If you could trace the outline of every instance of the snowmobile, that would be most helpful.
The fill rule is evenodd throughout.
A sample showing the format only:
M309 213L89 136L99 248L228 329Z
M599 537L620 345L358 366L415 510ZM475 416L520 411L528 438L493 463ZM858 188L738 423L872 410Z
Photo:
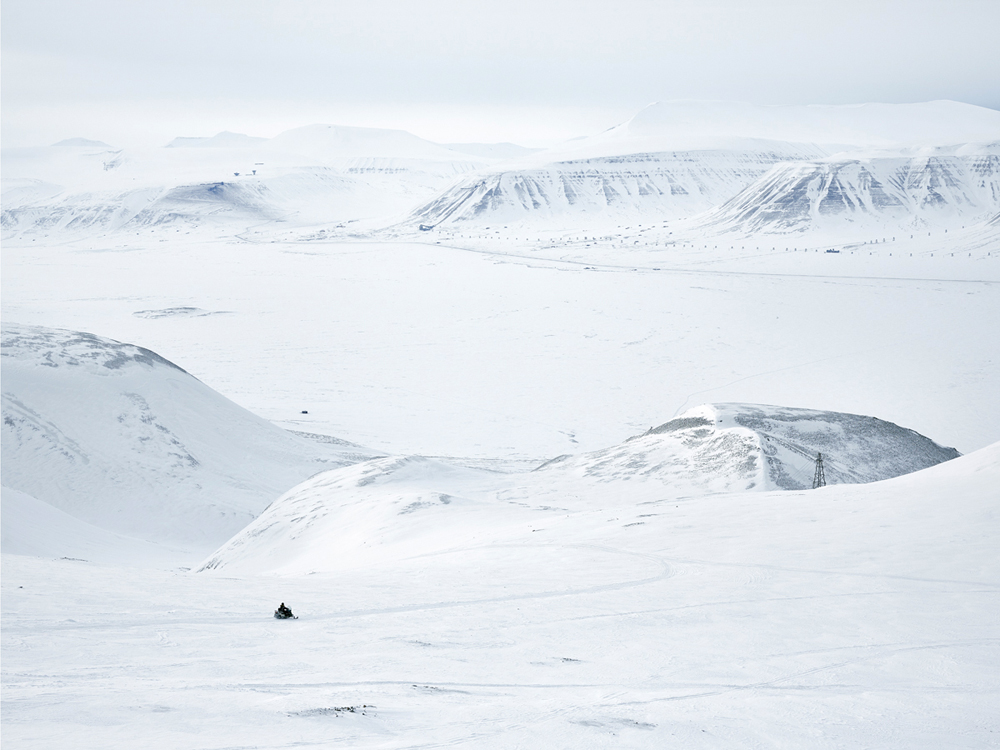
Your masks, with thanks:
M290 608L286 607L284 603L282 602L279 607L279 608L275 610L274 615L275 619L299 619L292 612Z

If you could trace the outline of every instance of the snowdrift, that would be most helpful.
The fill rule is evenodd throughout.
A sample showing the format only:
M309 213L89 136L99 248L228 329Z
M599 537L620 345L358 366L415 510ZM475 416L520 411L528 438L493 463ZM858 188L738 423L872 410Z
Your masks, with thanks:
M237 406L178 367L149 350L84 333L4 323L2 335L2 374L3 396L2 458L3 484L93 527L146 540L213 547L241 529L278 495L314 473L372 456L355 446L318 443L287 432ZM7 524L22 517L7 514L5 494L4 523L5 544L17 534ZM19 539L14 548L31 548L39 540Z
M457 467L421 457L383 458L318 475L286 493L248 526L206 560L199 569L248 574L266 572L294 575L346 569L439 552L461 543L496 543L540 529L553 517L587 513L633 513L642 506L725 493L812 488L815 454L823 452L828 484L873 482L916 471L956 458L959 454L910 430L870 417L822 411L742 404L700 406L643 435L606 450L555 459L529 473L506 475Z

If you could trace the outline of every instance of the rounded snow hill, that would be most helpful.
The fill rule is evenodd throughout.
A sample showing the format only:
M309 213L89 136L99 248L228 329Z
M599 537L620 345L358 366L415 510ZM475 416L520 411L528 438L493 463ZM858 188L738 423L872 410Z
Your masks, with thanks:
M728 492L754 490L799 490L812 488L818 454L822 454L826 484L853 484L874 482L907 474L959 457L959 451L942 446L912 430L869 416L787 407L733 403L701 405L618 446L581 455L560 457L542 466L542 470L559 467L601 481L639 477L657 478L674 486L686 485L692 493Z
M199 569L251 574L263 572L294 575L349 569L439 550L460 544L504 537L504 531L524 524L531 512L496 498L496 489L505 484L505 476L486 471L463 468L421 456L382 458L315 476L294 488L272 504L260 516L208 558Z
M629 513L643 519L643 508L722 494L812 488L816 454L823 453L828 484L870 483L920 470L959 456L956 450L942 447L915 432L872 417L804 409L742 404L717 404L698 407L642 435L605 450L554 459L528 473L504 474L458 467L421 457L382 458L318 475L289 491L203 563L200 571L223 570L227 573L299 575L338 571L490 544L513 544L568 518L592 518L599 525Z
M152 351L85 333L5 323L2 333L2 374L3 396L2 459L3 485L39 500L93 527L142 539L210 549L236 533L282 492L315 473L372 456L351 444L321 443L288 432L247 411ZM4 508L4 545L17 532L7 524L20 516L9 516ZM22 538L18 545L29 550L35 542Z

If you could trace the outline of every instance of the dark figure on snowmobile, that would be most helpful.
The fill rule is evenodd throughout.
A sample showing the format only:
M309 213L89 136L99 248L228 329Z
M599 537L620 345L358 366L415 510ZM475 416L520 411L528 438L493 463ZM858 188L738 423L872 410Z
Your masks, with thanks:
M277 610L275 611L274 616L277 619L287 619L294 618L294 616L291 609L285 606L286 605L282 602Z

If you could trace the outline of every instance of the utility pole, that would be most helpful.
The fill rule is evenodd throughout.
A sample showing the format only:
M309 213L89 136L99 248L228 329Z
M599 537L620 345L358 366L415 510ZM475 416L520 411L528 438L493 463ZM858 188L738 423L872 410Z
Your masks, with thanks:
M822 454L818 452L815 462L815 472L813 482L813 489L816 489L820 487L826 486L825 475Z

